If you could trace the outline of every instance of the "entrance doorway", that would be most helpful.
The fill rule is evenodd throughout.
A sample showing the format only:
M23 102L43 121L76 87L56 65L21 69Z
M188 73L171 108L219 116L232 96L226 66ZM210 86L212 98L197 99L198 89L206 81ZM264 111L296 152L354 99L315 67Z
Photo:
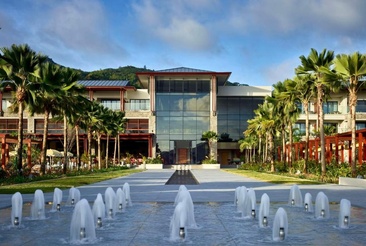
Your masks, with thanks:
M192 141L190 140L175 140L174 142L175 152L176 154L175 159L175 163L180 164L187 164L192 163L191 156Z

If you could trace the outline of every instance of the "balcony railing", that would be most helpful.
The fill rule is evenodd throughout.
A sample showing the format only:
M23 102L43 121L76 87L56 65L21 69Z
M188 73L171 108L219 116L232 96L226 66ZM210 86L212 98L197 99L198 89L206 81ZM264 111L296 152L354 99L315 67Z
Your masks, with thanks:
M128 111L146 111L150 110L150 102L148 101L149 102L135 103L125 103L125 110Z

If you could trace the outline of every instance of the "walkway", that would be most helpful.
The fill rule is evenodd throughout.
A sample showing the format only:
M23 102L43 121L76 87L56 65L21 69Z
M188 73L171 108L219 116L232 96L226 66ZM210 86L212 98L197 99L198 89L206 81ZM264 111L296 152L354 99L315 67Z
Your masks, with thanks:
M115 226L110 221L110 227L97 232L98 238L102 238L98 245L144 245L171 244L166 238L169 237L169 221L174 209L172 205L180 185L165 185L166 181L170 178L175 170L149 170L128 176L105 181L85 186L78 187L81 193L81 198L86 198L91 204L95 199L98 193L104 194L107 187L120 188L126 182L130 183L131 197L134 205L128 208L119 221L118 228L126 227L126 222L132 232L127 235L120 232L112 233L107 231ZM198 205L197 210L209 217L221 214L217 209L203 205L208 203L217 204L225 209L233 210L234 192L238 186L244 186L255 189L258 204L263 193L267 193L271 201L286 204L288 200L290 185L275 185L228 173L221 170L191 170L200 185L186 185L191 194L193 202ZM26 229L5 229L10 223L10 217L11 195L0 195L0 233L0 245L49 245L56 242L66 244L69 233L70 213L73 211L65 207L61 214L65 217L61 223L57 222L57 232L50 229L55 213L50 213L45 221L49 224L44 229L49 229L42 233L38 230L36 234L45 240L35 239L29 227L25 225ZM314 201L317 193L322 190L328 197L330 202L339 203L342 198L350 200L353 206L366 209L366 189L356 187L327 184L325 185L299 185L303 195L307 192L311 193ZM226 238L221 245L242 245L235 239L236 235L232 235L233 232L223 229L227 233L222 237ZM211 240L209 244L205 239L198 235L196 240L203 240L193 242L194 245L220 245ZM27 203L33 201L33 194L23 194L23 202ZM52 202L53 193L45 193L45 202ZM153 226L146 228L150 219L157 220ZM63 191L63 202L68 198L68 190ZM36 225L36 222L24 219L23 224L31 223ZM23 211L23 217L29 216L26 207ZM117 239L121 233L123 234L124 243ZM160 233L160 238L149 242L149 237L155 238ZM15 237L13 234L18 234L18 230L22 233ZM161 219L161 225L155 225ZM14 237L19 239L10 242ZM60 214L57 219L61 220Z

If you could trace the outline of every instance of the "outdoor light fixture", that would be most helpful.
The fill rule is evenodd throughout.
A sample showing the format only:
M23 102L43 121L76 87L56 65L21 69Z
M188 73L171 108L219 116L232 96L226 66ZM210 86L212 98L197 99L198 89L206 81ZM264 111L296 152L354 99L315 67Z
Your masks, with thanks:
M102 219L103 218L99 217L97 219L97 225L98 227L102 227Z
M19 217L15 217L14 220L14 225L17 226L19 225Z
M179 232L179 234L180 238L184 239L185 237L185 231L184 227L180 227Z
M305 211L308 212L308 203L305 203Z
M264 216L263 219L263 226L267 227L268 225L268 221L266 216Z
M350 217L346 216L344 217L344 221L343 221L345 226L348 226L349 222L349 218Z
M71 205L74 205L75 200L73 199L71 199Z
M60 211L60 204L57 204L56 207L57 211Z
M293 198L291 201L291 204L292 206L295 205L295 202Z
M120 202L119 206L119 210L122 210L122 204Z
M109 209L109 213L108 213L111 218L113 215L113 209Z
M80 239L82 239L86 238L86 236L85 227L81 227L80 230Z
M251 215L254 219L256 217L256 213L254 209L252 209L251 214Z
M320 215L323 217L325 217L325 211L326 210L322 209Z
M283 227L280 227L279 232L279 234L280 240L284 240L285 238L285 231Z

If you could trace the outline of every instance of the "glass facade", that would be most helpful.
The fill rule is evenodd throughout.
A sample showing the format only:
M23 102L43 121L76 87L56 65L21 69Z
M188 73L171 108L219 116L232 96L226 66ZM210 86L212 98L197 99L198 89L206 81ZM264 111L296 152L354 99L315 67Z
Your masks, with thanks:
M210 122L210 80L156 80L156 126L157 148L157 153L162 155L165 164L175 164L198 163L203 160L206 154L206 146L205 142L201 140L202 133L209 130Z
M258 108L258 104L262 104L264 100L263 97L218 97L217 100L218 133L219 137L223 133L228 133L230 138L236 141L244 137L243 132L247 129L248 123L247 121L255 116L253 111Z

